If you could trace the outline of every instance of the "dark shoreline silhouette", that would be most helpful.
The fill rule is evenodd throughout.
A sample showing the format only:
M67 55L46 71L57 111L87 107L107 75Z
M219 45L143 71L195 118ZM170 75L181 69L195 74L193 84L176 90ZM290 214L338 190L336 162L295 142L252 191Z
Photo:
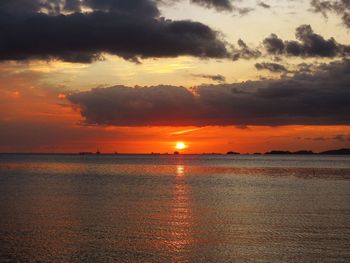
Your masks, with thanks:
M350 148L344 148L342 149L330 150L319 152L314 152L310 150L301 150L293 152L293 151L276 150L272 150L264 153L256 152L250 154L246 153L243 154L238 152L232 151L228 151L225 155L350 155ZM86 156L104 155L108 156L115 155L169 155L169 153L116 153L118 152L110 153L103 153L99 152L89 152L67 153L56 153L50 152L52 153L24 152L0 152L0 155L6 155L4 154L11 155L79 155ZM221 155L221 153L197 153L189 154L185 153L185 154L181 153L181 155ZM180 155L180 152L175 151L172 155Z
M317 153L314 152L310 150L301 150L293 152L292 151L276 150L272 150L268 152L262 153L257 152L252 155L263 155L261 154L268 155L350 155L350 149L346 148L342 148L344 149L329 150ZM238 155L241 153L230 151L226 153L228 154L226 155Z
M349 149L343 148L345 149L329 150L317 153L314 152L310 150L302 150L293 152L289 151L279 151L273 150L269 152L263 153L266 155L274 155L272 154L279 155L350 155L350 149Z
M320 153L320 154L329 155L349 155L350 153L350 149L349 149L343 148L345 149L331 150L325 151Z
M240 153L239 152L229 151L226 153L229 155L240 155Z

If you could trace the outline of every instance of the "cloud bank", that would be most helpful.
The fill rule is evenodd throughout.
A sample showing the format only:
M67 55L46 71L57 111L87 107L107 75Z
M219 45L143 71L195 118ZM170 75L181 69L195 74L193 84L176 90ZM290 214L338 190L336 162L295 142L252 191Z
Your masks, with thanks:
M249 47L242 39L238 39L237 48L226 42L221 33L202 23L189 20L171 20L163 18L158 7L159 2L169 2L178 0L31 0L1 0L0 5L0 30L1 34L0 51L0 62L11 60L19 61L35 59L48 60L57 59L70 62L90 63L97 60L102 60L104 54L112 54L137 63L144 58L176 57L185 55L203 58L230 59L234 61L240 59L256 59L262 56L264 52L274 56L278 55L308 57L324 57L331 58L348 56L350 52L350 46L338 43L334 38L326 39L315 33L309 25L302 25L296 29L296 40L282 40L276 34L272 34L263 40L264 49ZM202 6L219 10L237 11L241 13L250 11L236 5L234 1L224 0L191 0L190 2ZM312 1L315 11L324 12L331 10L340 10L339 6L348 7L348 1L343 1L337 5L335 3L323 4L319 1Z
M280 38L275 34L272 34L268 37L263 40L263 44L267 52L272 55L280 55L306 57L326 57L328 58L348 56L350 53L350 46L341 44L337 42L334 38L325 39L320 35L315 33L310 25L300 25L296 30L295 36L298 41L290 40L285 41Z
M106 88L98 88L88 91L73 93L67 97L74 107L79 109L86 124L95 125L136 126L185 126L230 125L268 125L272 126L285 125L350 125L350 60L342 60L344 61L321 65L316 72L309 74L303 72L297 73L291 77L287 77L277 80L270 80L252 81L236 84L205 85L192 89L175 86L132 87L118 86Z
M141 58L158 57L174 57L185 55L207 58L223 58L229 56L227 44L221 37L219 33L202 23L185 20L175 21L162 18L159 11L156 1L147 0L15 0L1 0L0 5L0 30L1 34L0 53L0 61L11 60L45 59L59 59L64 61L89 63L93 61L102 59L104 53L116 55L128 60L137 61Z

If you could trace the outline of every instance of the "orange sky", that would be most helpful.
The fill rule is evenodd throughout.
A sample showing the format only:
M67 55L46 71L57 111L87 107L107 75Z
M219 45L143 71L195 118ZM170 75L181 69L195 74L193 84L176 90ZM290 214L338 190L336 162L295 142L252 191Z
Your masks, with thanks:
M97 147L103 152L137 153L164 152L173 153L176 141L184 141L188 147L182 153L226 152L232 150L244 153L263 152L273 149L299 150L304 149L310 149L317 151L350 146L350 142L346 139L336 138L337 135L350 135L350 126L283 126L277 127L259 126L237 127L231 126L183 127L123 127L101 126L86 126L81 124L82 118L78 112L67 105L68 103L62 94L54 90L36 86L35 79L26 80L18 77L6 80L15 88L7 89L2 85L1 93L0 114L2 139L0 145L0 152L66 152L95 151Z
M176 142L182 141L188 146L182 153L203 153L237 151L244 153L264 152L272 150L297 150L310 149L316 151L350 147L350 125L307 126L303 125L283 126L253 126L237 127L233 126L177 127L120 127L96 125L86 126L79 110L73 107L66 97L68 93L90 90L97 87L111 87L117 85L135 86L168 85L182 86L187 88L204 84L226 84L266 79L283 79L287 73L258 70L254 64L258 62L282 63L289 70L288 74L294 74L302 63L315 66L342 60L350 54L336 57L292 57L288 55L278 58L263 53L261 57L236 60L221 58L207 58L186 55L144 58L139 53L141 63L136 63L111 54L102 53L104 60L87 63L76 63L64 62L58 59L29 59L14 61L0 60L0 152L69 152L94 151L98 148L103 152L137 153L164 152L173 153ZM237 47L237 39L243 39L248 46L254 48L262 47L262 41L272 33L277 34L283 40L295 40L296 28L303 24L309 25L327 41L333 37L340 43L346 45L350 42L348 28L341 24L341 17L334 13L328 14L328 20L321 14L310 11L310 1L267 1L272 8L264 8L255 1L231 1L237 7L252 10L246 14L238 14L235 10L223 11L194 4L195 1L173 1L166 4L159 4L160 16L175 21L191 21L203 23L219 33L220 39ZM219 76L224 79L218 82L209 76Z

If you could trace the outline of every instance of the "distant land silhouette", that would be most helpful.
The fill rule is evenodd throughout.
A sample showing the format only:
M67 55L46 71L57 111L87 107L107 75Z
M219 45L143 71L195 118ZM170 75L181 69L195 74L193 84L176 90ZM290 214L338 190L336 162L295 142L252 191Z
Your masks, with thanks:
M346 155L350 154L350 149L349 149L343 148L345 149L331 150L325 151L320 153L320 154L331 155Z
M231 151L226 152L227 155L285 155L350 155L350 148L343 148L341 149L330 150L319 152L314 152L310 150L289 151L283 150L272 150L264 153L256 152L250 154L248 153L242 153ZM102 153L98 150L95 152L89 152L87 151L75 153L52 153L48 152L46 153L24 152L0 152L0 154L26 155L77 155L75 154L82 155L117 155L122 154L120 155L127 154L131 155L134 154L146 154L148 153L121 153L117 152L111 153ZM212 155L220 155L223 153L208 152L210 153L193 153L191 154ZM151 152L147 154L155 155L167 155L170 153L165 153ZM172 153L175 155L179 155L181 154L178 150Z
M239 155L240 153L232 151L227 152L228 155Z
M264 153L267 155L272 154L280 154L284 155L286 154L303 155L318 154L308 150L295 151L297 152L283 151L274 150L272 151Z
M286 151L278 151L272 150L274 151L267 152L264 154L278 154L283 155L283 154L302 155L310 155L314 154L329 155L346 155L350 154L350 149L340 149L336 150L330 150L317 153L312 152L314 151L308 150L302 150L294 152Z
M92 155L95 153L91 152L79 152L79 155Z
M272 150L268 152L262 153L257 152L252 155L259 155L263 154L268 155L350 155L350 149L344 148L343 149L331 150L324 151L322 152L316 153L310 150L301 150L293 152L289 151L281 150ZM229 151L228 150L227 155L237 155L241 154L239 152Z

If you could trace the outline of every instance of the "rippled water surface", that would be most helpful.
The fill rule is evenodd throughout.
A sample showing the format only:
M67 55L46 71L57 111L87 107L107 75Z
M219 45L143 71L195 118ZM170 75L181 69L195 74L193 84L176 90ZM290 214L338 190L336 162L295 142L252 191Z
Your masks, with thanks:
M0 262L350 262L350 156L273 156L141 155L89 156L64 155L0 155Z

